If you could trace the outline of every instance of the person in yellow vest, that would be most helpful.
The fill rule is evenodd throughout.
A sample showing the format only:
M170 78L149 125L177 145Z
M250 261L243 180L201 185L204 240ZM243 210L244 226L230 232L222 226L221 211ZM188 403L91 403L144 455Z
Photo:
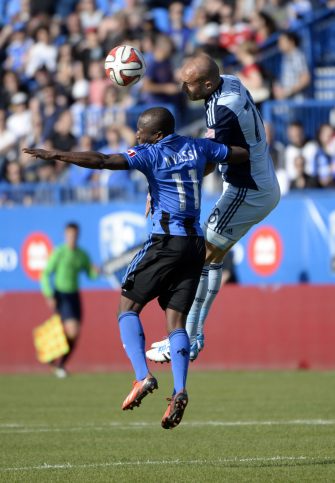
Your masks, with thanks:
M79 336L82 316L82 311L79 287L79 276L80 272L84 271L90 279L96 279L99 274L99 270L91 263L89 254L78 246L79 228L78 224L74 223L68 223L65 228L65 243L55 248L48 260L46 267L41 276L41 289L52 312L59 314L63 324L65 334L69 344L70 350L67 354L56 360L51 363L55 368L54 372L57 377L63 378L68 375L65 365L73 351Z

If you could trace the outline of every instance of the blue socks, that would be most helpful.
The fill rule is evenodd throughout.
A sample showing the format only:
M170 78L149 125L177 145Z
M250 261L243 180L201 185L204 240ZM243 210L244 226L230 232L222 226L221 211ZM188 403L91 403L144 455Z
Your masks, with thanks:
M147 375L149 371L146 361L145 352L145 338L141 322L140 323L139 315L135 312L130 311L120 314L119 319L119 324L121 339L126 353L132 364L136 377L137 381L143 380ZM177 329L169 334L172 373L174 381L174 394L179 392L186 387L186 382L189 362L190 344L189 338L185 329Z
M206 298L208 289L208 281L209 265L203 267L201 276L194 301L188 315L186 323L186 328L190 341L191 345L196 341L199 319L202 306Z
M136 312L128 311L130 312L124 312L119 315L119 326L122 343L127 355L130 360L136 375L136 380L139 381L145 378L149 372L145 355L145 337L142 325L140 321L139 316Z
M189 362L190 344L189 338L187 333L185 329L177 329L170 333L169 337L170 345L171 365L174 382L174 394L178 393L186 387L186 382Z

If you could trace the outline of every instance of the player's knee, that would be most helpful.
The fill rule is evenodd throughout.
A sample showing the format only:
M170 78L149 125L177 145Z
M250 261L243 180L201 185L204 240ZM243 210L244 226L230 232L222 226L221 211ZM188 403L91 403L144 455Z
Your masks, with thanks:
M66 335L69 340L74 340L79 336L80 330L80 326L78 322L79 321L69 320L68 321L64 321L64 331Z
M126 312L131 311L135 312L140 313L142 309L142 305L128 298L121 295L121 297L117 315L119 317L120 314Z

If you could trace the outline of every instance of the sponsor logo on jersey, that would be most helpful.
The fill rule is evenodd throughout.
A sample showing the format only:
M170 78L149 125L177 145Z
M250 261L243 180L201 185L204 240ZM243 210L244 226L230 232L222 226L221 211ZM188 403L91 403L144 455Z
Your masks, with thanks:
M212 139L216 138L215 137L215 129L209 128L207 128L207 130L205 134L205 138Z
M127 152L127 154L131 157L135 156L136 155L136 151L132 149L128 149Z

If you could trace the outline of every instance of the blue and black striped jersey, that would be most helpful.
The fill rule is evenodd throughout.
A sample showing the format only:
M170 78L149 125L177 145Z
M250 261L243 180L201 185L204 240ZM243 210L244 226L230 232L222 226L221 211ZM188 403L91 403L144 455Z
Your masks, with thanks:
M208 162L217 163L224 162L228 152L228 146L204 139L197 139L171 134L155 144L143 144L130 149L126 153L122 153L128 161L130 167L140 171L148 178L151 199L153 226L153 233L184 236L189 235L202 235L200 223L201 186L204 174L205 167Z

